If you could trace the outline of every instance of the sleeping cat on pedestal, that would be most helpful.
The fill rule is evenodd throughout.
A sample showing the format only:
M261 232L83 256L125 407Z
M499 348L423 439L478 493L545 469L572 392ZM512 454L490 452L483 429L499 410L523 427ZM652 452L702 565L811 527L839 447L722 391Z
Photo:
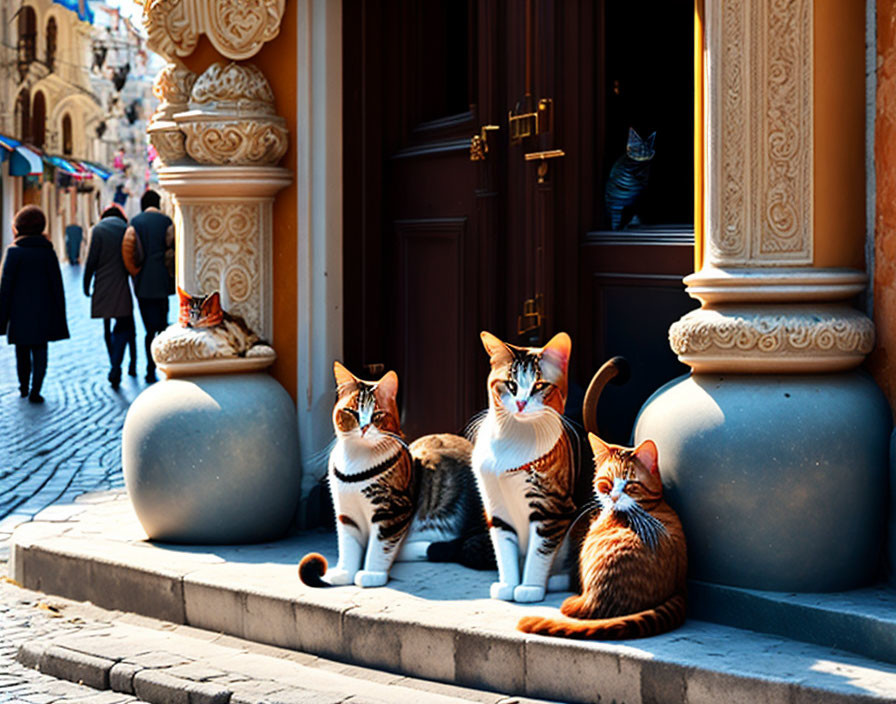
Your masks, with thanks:
M335 513L339 559L335 567L329 569L324 556L314 553L304 556L299 567L299 578L307 585L316 587L353 584L364 587L381 586L387 582L393 560L425 560L430 544L456 540L467 533L480 517L482 511L469 468L472 445L463 437L447 434L424 436L408 446L401 431L397 405L398 377L391 371L375 382L361 380L336 361L334 368L337 385L337 400L333 414L336 442L330 455L328 475Z

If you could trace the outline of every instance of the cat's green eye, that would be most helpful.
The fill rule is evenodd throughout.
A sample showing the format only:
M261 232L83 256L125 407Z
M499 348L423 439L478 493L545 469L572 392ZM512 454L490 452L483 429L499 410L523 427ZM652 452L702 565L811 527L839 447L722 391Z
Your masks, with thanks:
M548 382L540 381L533 384L533 391L539 393L547 390L550 385Z
M379 410L381 411L375 411L372 416L372 421L376 424L380 423L381 421L385 419L386 415L385 411Z
M505 388L510 395L516 395L517 391L517 385L515 381L511 380L504 381Z

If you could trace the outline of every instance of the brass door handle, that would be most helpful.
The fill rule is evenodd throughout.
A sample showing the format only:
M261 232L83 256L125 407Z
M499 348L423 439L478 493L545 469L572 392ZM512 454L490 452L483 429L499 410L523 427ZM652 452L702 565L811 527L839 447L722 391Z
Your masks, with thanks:
M540 160L537 170L537 182L544 185L546 176L548 172L548 164L546 160L565 156L565 151L557 149L526 153L524 157L526 161Z
M498 130L500 126L494 125L485 125L481 127L480 135L475 135L471 138L470 153L470 161L477 161L485 160L488 150L488 142L487 137L489 131Z

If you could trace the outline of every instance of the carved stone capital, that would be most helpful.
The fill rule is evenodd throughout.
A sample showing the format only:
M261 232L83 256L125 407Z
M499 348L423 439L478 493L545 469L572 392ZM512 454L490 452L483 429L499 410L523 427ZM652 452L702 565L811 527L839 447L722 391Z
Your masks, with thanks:
M844 304L802 304L798 305L726 306L706 307L693 311L671 326L669 333L670 345L681 361L699 373L777 373L842 371L858 366L873 347L874 329L872 321L860 312Z
M216 62L199 77L193 86L189 104L191 110L174 115L176 121L185 134L187 152L197 163L215 165L265 165L277 163L286 152L288 145L288 132L284 119L276 115L273 92L262 72L252 65L222 64Z
M178 56L187 56L194 51L200 34L205 34L217 51L231 60L243 60L253 57L264 44L278 35L286 0L147 0L144 4L143 23L148 35L148 45L154 51L171 60Z

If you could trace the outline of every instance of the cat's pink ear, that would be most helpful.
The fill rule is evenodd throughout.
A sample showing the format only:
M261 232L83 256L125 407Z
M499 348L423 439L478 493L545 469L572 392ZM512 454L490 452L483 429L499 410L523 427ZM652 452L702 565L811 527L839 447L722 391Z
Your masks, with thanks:
M603 440L593 433L588 432L588 439L594 455L595 466L598 466L604 462L611 452L610 448Z
M176 288L178 296L180 303L189 302L192 297L187 293L178 285Z
M202 305L202 310L206 315L210 315L220 310L220 294L216 291L209 295Z
M354 390L357 383L357 379L353 374L338 361L334 361L334 374L337 386L337 393L341 396L344 390Z
M480 335L483 345L490 358L493 365L506 363L512 359L512 353L505 343L492 334L486 331L482 331Z
M544 347L542 351L542 367L546 377L553 380L565 375L568 365L571 352L571 338L566 332L561 332L555 335Z
M376 393L377 397L383 400L389 399L393 401L397 398L398 388L398 377L395 371L389 371L376 383Z
M658 474L658 450L653 440L646 439L635 449L634 454L644 466L653 474Z

